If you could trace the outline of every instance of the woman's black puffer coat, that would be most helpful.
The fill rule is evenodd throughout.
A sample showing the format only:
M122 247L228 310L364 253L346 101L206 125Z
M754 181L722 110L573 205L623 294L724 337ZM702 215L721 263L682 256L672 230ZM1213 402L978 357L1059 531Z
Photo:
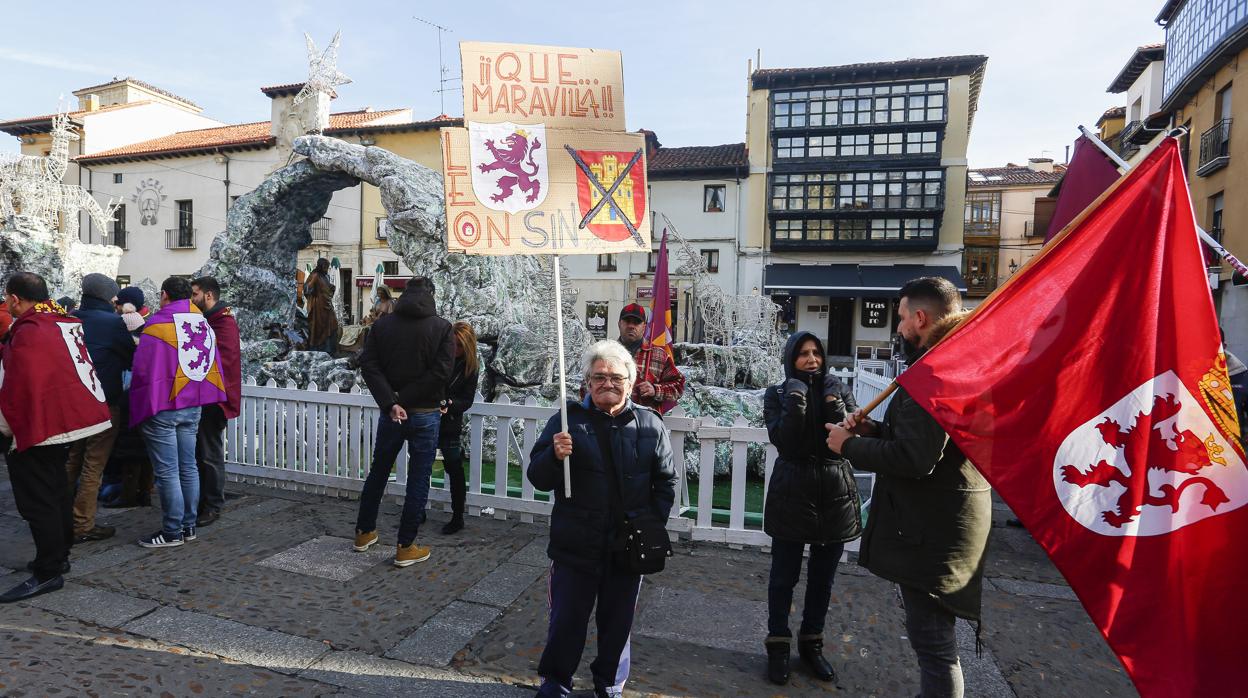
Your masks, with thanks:
M786 382L767 388L764 397L764 417L771 442L779 452L770 479L765 503L764 530L772 538L814 544L846 542L858 538L862 532L859 497L850 464L827 448L825 423L838 423L857 407L851 392L840 380L822 370L812 373L796 370L795 360L802 344L813 338L823 355L823 344L810 332L797 332L788 339L783 357Z

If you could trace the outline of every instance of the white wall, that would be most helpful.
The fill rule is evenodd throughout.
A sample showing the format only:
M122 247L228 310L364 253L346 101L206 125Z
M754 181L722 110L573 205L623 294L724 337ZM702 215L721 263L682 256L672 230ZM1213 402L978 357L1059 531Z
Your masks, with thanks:
M168 135L182 131L193 130L222 126L222 122L158 102L120 109L82 115L84 138L82 145L82 153L88 155L135 143Z
M1138 98L1141 104L1141 113L1138 117L1129 114L1129 120L1137 118L1143 120L1160 109L1162 101L1162 82L1164 61L1154 61L1148 65L1126 92L1125 99L1125 104L1129 109Z

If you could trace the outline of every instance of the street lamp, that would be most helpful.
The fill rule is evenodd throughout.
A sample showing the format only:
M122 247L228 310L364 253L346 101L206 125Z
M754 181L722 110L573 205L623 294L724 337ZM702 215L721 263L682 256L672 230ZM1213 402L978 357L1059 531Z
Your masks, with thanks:
M1011 276L1018 270L1019 266L1018 261L1011 259L1009 265L1009 269Z

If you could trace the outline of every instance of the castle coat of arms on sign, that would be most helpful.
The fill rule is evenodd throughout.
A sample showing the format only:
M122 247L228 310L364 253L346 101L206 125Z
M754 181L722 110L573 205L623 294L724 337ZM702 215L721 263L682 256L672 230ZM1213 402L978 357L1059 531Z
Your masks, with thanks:
M546 198L549 186L549 176L545 127L540 124L520 126L510 122L495 123L472 123L468 124L473 191L481 204L492 210L514 213L538 208Z

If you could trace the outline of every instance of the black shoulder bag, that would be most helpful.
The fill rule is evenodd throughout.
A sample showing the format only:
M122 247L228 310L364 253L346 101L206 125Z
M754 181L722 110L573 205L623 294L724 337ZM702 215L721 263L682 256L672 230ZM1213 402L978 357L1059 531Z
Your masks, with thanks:
M630 575L648 575L663 571L667 558L673 554L665 523L650 514L629 518L623 505L614 459L604 453L610 466L610 491L617 517L616 539L611 547L611 562L614 569Z

